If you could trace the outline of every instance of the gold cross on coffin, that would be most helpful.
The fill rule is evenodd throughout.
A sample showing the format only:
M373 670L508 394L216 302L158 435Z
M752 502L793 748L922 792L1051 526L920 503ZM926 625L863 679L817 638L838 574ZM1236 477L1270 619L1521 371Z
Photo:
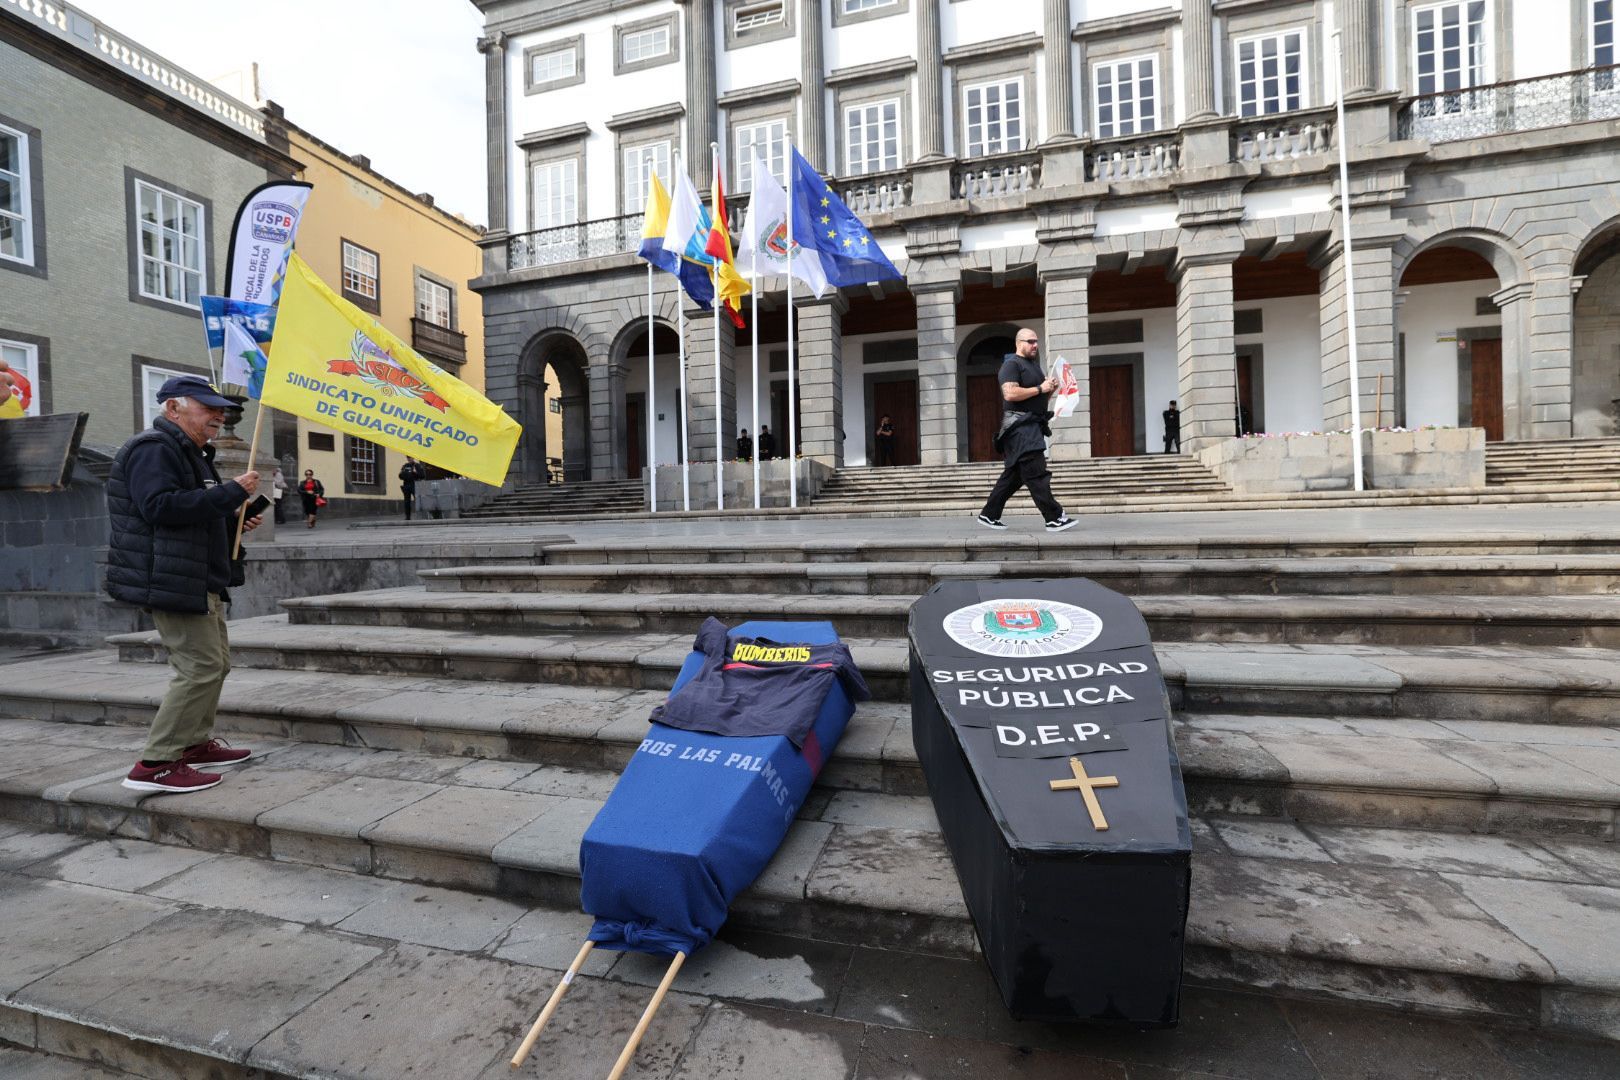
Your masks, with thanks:
M1080 791L1094 827L1098 831L1106 831L1109 826L1093 789L1101 787L1119 787L1119 781L1115 776L1089 777L1079 757L1071 757L1068 762L1074 774L1073 779L1055 780L1049 782L1050 789L1054 791L1076 789Z

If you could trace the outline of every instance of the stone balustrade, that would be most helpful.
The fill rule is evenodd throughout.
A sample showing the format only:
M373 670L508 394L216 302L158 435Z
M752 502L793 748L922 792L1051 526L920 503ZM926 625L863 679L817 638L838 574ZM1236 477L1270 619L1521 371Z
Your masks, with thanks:
M864 219L870 215L890 213L910 205L912 185L908 169L866 175L840 183L838 189L840 196L852 212Z
M952 197L959 199L989 199L1025 193L1040 187L1041 166L1039 156L1033 153L1022 153L983 158L961 163L953 168L951 178Z
M1285 117L1272 117L1262 121L1245 123L1235 128L1232 134L1232 160L1239 163L1253 162L1262 163L1288 161L1307 156L1327 153L1335 147L1331 111L1320 115L1291 114Z
M1121 182L1167 177L1179 171L1182 163L1180 135L1171 134L1141 139L1100 143L1086 155L1088 180L1103 182Z

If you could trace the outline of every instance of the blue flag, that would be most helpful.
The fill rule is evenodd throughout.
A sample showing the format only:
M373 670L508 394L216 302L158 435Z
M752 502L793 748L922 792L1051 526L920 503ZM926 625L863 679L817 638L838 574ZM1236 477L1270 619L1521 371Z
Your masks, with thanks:
M855 285L902 277L860 220L825 183L813 167L794 148L792 165L793 233L800 252L794 255L795 262L809 254L818 259L827 282L836 287Z

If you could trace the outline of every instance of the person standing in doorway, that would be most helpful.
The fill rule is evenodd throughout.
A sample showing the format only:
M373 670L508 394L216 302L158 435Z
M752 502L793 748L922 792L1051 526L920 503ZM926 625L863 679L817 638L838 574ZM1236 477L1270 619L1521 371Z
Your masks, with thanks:
M302 505L302 509L307 521L307 527L312 530L315 526L318 509L325 505L324 486L314 476L313 470L306 469L302 480L298 487Z
M746 428L743 428L737 438L736 443L736 455L738 460L744 462L752 462L753 443Z
M289 489L280 466L276 466L273 472L271 482L271 495L274 507L273 513L275 524L285 524L285 513L283 499Z
M891 418L887 413L881 417L874 434L876 455L875 456L877 467L894 466L894 430Z
M768 425L761 425L758 440L758 452L761 461L769 461L776 457L775 441Z
M412 457L408 456L398 475L401 482L405 515L405 520L411 520L415 501L416 482L426 479L426 469Z
M1003 403L1002 421L993 443L1004 455L1004 468L977 519L981 525L998 531L1008 528L1000 518L1008 500L1020 487L1027 487L1045 521L1047 532L1065 531L1078 523L1066 515L1050 491L1050 472L1045 458L1046 440L1050 433L1047 398L1057 387L1056 381L1045 376L1040 366L1038 335L1030 328L1017 330L1014 353L1006 356L998 374Z
M1168 406L1162 413L1164 432L1164 453L1180 452L1180 412L1176 400L1170 400Z
M220 783L220 774L198 769L234 765L251 757L251 750L231 747L212 736L221 690L231 667L227 627L228 589L243 583L243 567L230 555L238 511L258 491L259 474L252 470L223 482L213 465L212 439L219 435L232 402L200 376L167 379L156 395L164 410L150 429L134 436L116 454L105 486L110 525L105 589L114 600L149 611L175 674L153 719L141 758L122 781L122 787L142 792L183 793L204 790ZM255 515L241 525L245 532L256 528L263 520Z

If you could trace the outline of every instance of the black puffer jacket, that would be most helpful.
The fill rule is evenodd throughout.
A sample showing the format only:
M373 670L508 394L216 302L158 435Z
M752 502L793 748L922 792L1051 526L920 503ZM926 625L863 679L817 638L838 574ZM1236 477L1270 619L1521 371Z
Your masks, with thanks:
M116 455L108 480L107 494L111 528L106 585L112 599L146 608L183 613L207 613L207 597L240 582L240 565L228 558L233 514L249 496L235 481L220 483L209 456L172 422L160 417L151 429L132 438Z

